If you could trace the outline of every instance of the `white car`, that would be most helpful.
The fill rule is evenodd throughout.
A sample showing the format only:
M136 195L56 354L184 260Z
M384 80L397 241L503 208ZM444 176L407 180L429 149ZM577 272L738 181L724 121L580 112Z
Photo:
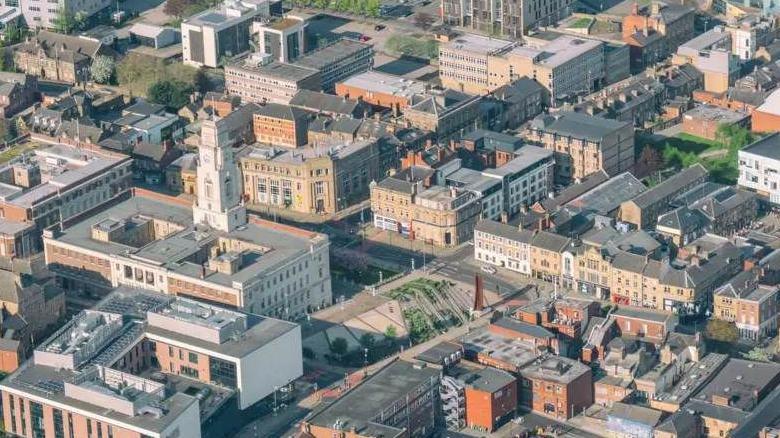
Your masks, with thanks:
M489 274L495 274L496 272L496 268L492 266L487 265L483 265L481 268L482 271Z

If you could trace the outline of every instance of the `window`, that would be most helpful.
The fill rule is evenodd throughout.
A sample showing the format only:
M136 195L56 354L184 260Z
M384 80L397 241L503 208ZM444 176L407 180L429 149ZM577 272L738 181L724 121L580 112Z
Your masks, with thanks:
M196 353L190 352L188 355L188 361L193 364L197 364L198 362L198 356Z
M180 374L184 375L185 376L197 379L199 378L199 374L198 370L195 369L190 367L185 366L181 366L180 369Z

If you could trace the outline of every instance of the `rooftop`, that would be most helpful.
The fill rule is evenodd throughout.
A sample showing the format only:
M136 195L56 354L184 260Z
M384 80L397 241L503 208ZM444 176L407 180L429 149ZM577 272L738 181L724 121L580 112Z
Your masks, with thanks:
M347 58L365 50L371 50L372 46L368 44L358 41L349 39L341 39L327 46L308 52L301 57L294 61L293 65L321 71L326 67L339 60Z
M425 83L405 78L401 76L392 75L372 70L352 76L342 82L344 85L368 91L396 96L410 97L416 94L420 94L426 92L427 86Z
M592 116L585 114L574 112L559 112L554 114L540 115L533 119L530 125L531 129L540 130L546 132L551 132L566 136L598 142L614 132L630 126L630 122L622 122L615 120Z
M462 50L483 55L487 55L510 48L517 43L511 41L468 33L459 36L442 47L444 49Z
M685 120L703 120L726 124L733 124L739 122L750 116L748 114L710 105L699 105L684 113L683 116Z
M505 371L490 367L486 367L480 369L470 370L458 375L457 378L469 388L494 394L499 392L516 381L516 378L511 374Z
M36 149L11 161L0 167L0 175L12 172L12 168L20 166L31 169L39 169L41 181L38 185L28 188L6 184L0 185L0 200L19 207L30 208L38 203L89 179L99 177L112 167L124 162L129 161L129 157L98 153L61 144L56 144L43 148Z
M200 13L186 19L183 24L223 29L247 20L263 11L261 7L269 1L267 0L227 0L217 6L206 10Z
M756 110L760 112L765 113L776 115L780 115L780 89L776 89L778 90L773 91Z
M533 345L517 339L505 337L491 332L486 328L479 330L475 330L463 337L462 341L465 351L486 356L498 361L508 364L517 369L529 364L537 358L537 351Z
M731 358L726 365L700 393L696 395L696 399L722 405L721 399L725 399L728 406L743 411L751 411L765 393L774 388L780 380L780 364L757 362Z
M242 70L256 73L271 78L295 81L301 81L318 74L318 71L301 65L285 63L275 61L265 64L258 61L251 56L235 59L231 64L227 66L227 70L234 69Z
M591 371L590 367L575 360L559 356L553 356L549 356L540 358L533 363L523 368L520 372L523 377L566 384L570 383L584 375L590 375Z
M324 236L253 219L249 223L230 233L226 233L194 227L191 208L181 204L173 203L139 194L125 199L119 199L93 215L71 225L56 235L55 240L100 253L140 260L177 274L193 278L200 278L202 266L191 261L191 256L215 244L221 239L241 242L244 248L250 248L243 254L241 266L231 274L207 268L203 281L225 287L234 288L236 283L246 283L279 266L291 258L309 251L310 247L328 241ZM171 225L171 233L137 245L131 245L121 239L100 240L93 238L93 227L108 220L115 222L130 221L134 218L149 221L160 221Z
M382 413L421 387L426 387L439 379L440 371L435 369L406 362L398 359L368 378L334 402L315 412L304 421L314 425L319 425L329 428L338 423L344 431L354 428L356 432L362 436L370 436L377 431L392 432L392 434L378 434L373 436L393 436L401 430L381 425L377 421Z
M546 160L551 160L553 156L553 151L545 148L529 145L522 147L514 152L515 157L510 161L498 168L485 170L483 174L501 177L520 173L530 168L535 166L539 163Z
M566 203L566 207L573 207L594 212L603 215L608 215L618 209L622 203L646 191L647 187L629 172L625 172L611 178L587 192Z
M739 153L748 153L775 160L780 160L780 134L774 133L756 141L745 147ZM777 95L780 102L780 94Z

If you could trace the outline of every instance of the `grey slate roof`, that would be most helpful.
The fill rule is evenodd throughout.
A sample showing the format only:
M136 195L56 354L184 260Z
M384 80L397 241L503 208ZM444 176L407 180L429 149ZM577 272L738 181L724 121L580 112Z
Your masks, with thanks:
M478 222L475 227L475 231L478 231L497 236L514 241L517 241L525 243L530 243L533 237L533 232L529 230L521 230L516 227L496 221L488 219L483 219Z
M643 320L658 322L665 322L672 318L672 315L662 312L645 309L626 307L620 307L613 312L614 315Z
M535 338L554 338L555 336L553 333L544 327L531 324L509 317L502 317L492 322L493 325L520 333L526 334Z
M552 132L561 135L598 142L607 136L618 130L625 128L631 122L623 122L615 120L591 116L586 114L574 112L560 112L553 115L541 115L536 117L531 123L531 127L546 132Z
M699 421L696 416L689 413L687 409L681 409L673 414L656 427L656 430L669 433L678 438L696 438L699 436L698 431L698 423Z
M325 93L307 90L299 90L297 94L292 98L289 104L309 111L348 116L359 115L365 110L365 106L361 101L347 99L337 96Z
M553 233L545 231L540 231L532 237L532 246L555 252L561 252L568 246L570 239L566 237Z
M684 233L689 231L701 229L706 226L709 222L705 216L697 209L691 210L687 206L683 206L662 215L658 217L657 225L680 231Z
M630 422L639 423L651 427L655 427L661 419L663 412L648 408L619 402L615 402L609 412L608 416L630 421Z
M602 170L587 177L577 184L573 184L561 191L558 195L553 198L547 198L539 202L545 210L549 212L552 211L598 186L608 180L609 176L606 172Z
M259 106L255 112L255 113L263 116L291 121L298 120L307 117L307 113L299 108L292 106L268 102Z
M738 409L726 406L721 406L695 399L689 401L683 408L696 412L695 413L704 417L711 418L733 423L738 423L745 417L745 413Z
M544 91L544 88L536 81L525 76L524 76L511 83L500 87L498 89L494 90L492 94L499 99L512 103L520 103L532 95Z
M697 163L690 167L686 168L652 188L639 195L632 200L636 205L642 208L647 207L655 203L668 198L683 187L689 186L699 179L704 178L708 175L707 171L701 164Z

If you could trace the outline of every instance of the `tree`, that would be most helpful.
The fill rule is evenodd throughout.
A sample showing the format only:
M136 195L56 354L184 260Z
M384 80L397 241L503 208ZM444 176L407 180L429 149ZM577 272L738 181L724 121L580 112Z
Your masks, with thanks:
M55 31L65 34L69 33L73 30L76 25L75 16L64 8L62 8L57 14L54 19L53 23Z
M192 85L173 79L175 80L162 80L155 83L148 89L147 96L152 103L164 105L171 110L177 111L188 103L190 94L194 91Z
M415 15L414 20L415 24L420 27L424 30L428 30L436 21L435 17L425 12L419 12Z
M330 344L330 349L332 352L340 357L347 353L348 349L348 343L344 338L338 337L332 340Z
M387 339L395 339L397 336L397 331L396 327L392 325L388 325L385 330L384 335Z
M94 59L91 65L90 70L91 77L94 82L101 84L105 84L109 83L114 75L116 66L114 61L110 56L98 55Z
M365 5L365 13L370 17L376 18L380 16L381 11L380 4L380 0L366 0Z
M759 347L755 347L747 353L741 353L743 358L749 360L763 362L770 362L771 358L769 352Z
M28 127L26 123L22 117L16 117L15 122L17 135L24 135L28 133L29 132Z
M23 39L23 31L21 27L15 22L11 22L6 26L4 34L4 41L3 41L5 45L11 45L15 44L19 42Z
M705 331L705 338L718 342L729 344L735 343L738 339L738 331L734 323L717 319L712 319L707 322L707 325Z
M186 9L192 5L194 1L188 0L167 0L163 10L164 13L171 16L180 17L184 15Z
M375 344L375 339L372 333L366 333L360 336L359 343L365 348L370 348L374 346Z
M642 150L635 166L635 174L639 177L643 177L651 174L659 170L663 164L663 160L657 150L650 145L646 145Z

